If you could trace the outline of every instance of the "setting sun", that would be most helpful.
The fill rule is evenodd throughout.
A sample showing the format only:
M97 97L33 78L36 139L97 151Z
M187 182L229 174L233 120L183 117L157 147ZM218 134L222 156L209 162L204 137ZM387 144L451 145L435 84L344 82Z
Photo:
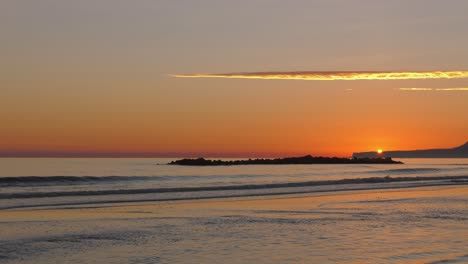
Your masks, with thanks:
M377 152L378 154L382 154L383 150L382 152L382 149L378 149Z

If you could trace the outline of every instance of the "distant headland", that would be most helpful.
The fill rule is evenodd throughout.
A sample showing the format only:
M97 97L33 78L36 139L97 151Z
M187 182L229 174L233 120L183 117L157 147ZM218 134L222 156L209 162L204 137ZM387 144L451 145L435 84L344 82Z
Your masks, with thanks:
M191 159L182 159L173 161L167 164L172 165L201 166L220 166L243 165L279 165L302 164L403 164L399 161L395 161L390 158L384 158L380 157L374 158L354 158L322 157L314 157L310 155L302 157L293 157L270 159L259 159L237 160L211 160L203 158Z
M360 159L361 158L382 158L386 157L399 158L468 158L468 141L466 143L460 146L454 148L446 149L437 149L415 150L410 150L404 151L400 150L394 151L386 151L379 153L374 151L368 152L361 152L353 153L353 157Z

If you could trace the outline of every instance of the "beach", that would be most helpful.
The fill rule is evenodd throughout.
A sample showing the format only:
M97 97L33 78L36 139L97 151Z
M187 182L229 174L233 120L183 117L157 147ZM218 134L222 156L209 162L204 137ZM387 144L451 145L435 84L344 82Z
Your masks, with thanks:
M180 263L237 264L315 263L320 264L468 264L468 0L449 1L405 0L217 1L118 1L114 0L86 1L0 1L0 69L0 264L176 264Z
M161 202L149 202L97 205L43 209L17 209L0 211L0 259L5 263L330 263L468 263L468 230L466 226L468 219L468 186L462 185L394 189L381 189L357 191L343 191L288 195Z

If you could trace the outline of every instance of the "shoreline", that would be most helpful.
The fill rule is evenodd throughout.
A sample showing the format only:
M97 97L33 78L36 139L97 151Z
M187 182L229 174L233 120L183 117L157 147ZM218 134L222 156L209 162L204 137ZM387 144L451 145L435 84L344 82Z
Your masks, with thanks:
M409 189L416 188L459 187L468 186L468 181L439 180L425 181L394 182L362 183L328 185L324 185L300 187L296 187L276 188L282 191L271 193L266 192L260 193L228 194L218 194L208 191L206 196L194 197L140 199L126 200L106 200L64 203L47 204L27 205L8 206L0 208L0 212L5 211L37 210L72 209L101 208L120 206L125 206L135 204L155 204L169 202L214 201L218 200L231 199L233 200L254 198L261 199L273 199L277 196L315 196L327 193L338 195L342 193L354 192L379 191L387 191Z
M147 217L154 217L153 212L159 218L168 218L173 217L169 211L164 211L167 209L176 210L179 214L183 214L185 209L189 207L205 207L221 209L226 208L242 208L261 207L267 204L274 207L282 207L292 201L298 201L306 203L315 202L308 205L325 200L332 199L343 202L349 199L354 200L358 199L363 196L379 200L388 197L398 196L403 199L411 197L419 197L428 194L439 197L450 195L468 196L468 184L448 185L410 186L398 188L389 188L355 189L300 193L290 193L254 196L240 196L216 198L207 198L176 200L154 201L135 201L119 203L110 203L106 205L87 207L74 207L70 206L64 207L36 208L0 209L0 224L19 221L26 222L30 222L46 220L68 220L76 218L107 219L110 213L120 212L116 215L111 215L118 218ZM135 208L145 208L151 210L135 214Z

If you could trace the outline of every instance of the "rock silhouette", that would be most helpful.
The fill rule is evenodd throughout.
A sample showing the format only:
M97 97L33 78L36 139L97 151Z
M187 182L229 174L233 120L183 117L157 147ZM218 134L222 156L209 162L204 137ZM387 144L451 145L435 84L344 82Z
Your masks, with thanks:
M191 159L183 159L170 162L169 165L203 166L218 166L241 165L276 165L299 164L402 164L402 162L392 160L391 158L354 158L322 157L314 157L310 155L302 157L293 157L270 159L259 159L237 160L211 160L203 158Z

